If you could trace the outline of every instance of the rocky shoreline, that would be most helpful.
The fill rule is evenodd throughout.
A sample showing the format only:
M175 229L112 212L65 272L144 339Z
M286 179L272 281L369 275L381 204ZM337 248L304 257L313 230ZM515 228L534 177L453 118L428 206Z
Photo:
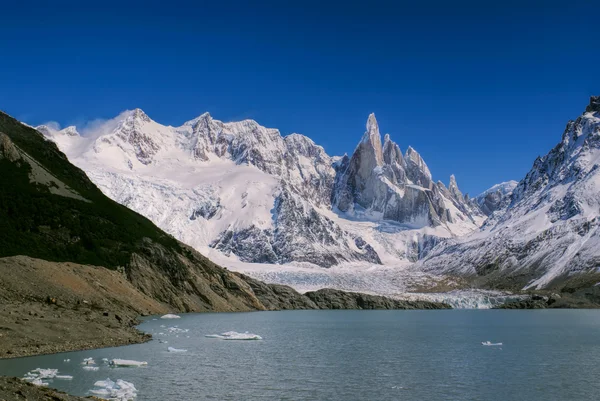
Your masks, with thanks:
M2 377L0 375L0 401L21 401L25 400L30 401L66 401L99 400L97 397L84 397L72 396L63 392L49 388L36 386L32 384L16 378Z

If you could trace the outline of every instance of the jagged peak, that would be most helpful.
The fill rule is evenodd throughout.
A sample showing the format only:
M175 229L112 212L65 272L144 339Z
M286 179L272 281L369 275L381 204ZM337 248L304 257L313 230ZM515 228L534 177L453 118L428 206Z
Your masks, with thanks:
M422 160L421 156L420 155L415 149L410 146L409 145L405 153L404 157L411 160L415 161Z
M80 135L78 131L76 126L69 126L59 131L62 133L72 136L78 136Z
M589 105L586 108L586 112L592 113L596 112L600 112L600 96L591 96Z
M451 174L450 177L449 186L453 186L458 187L455 175L453 174Z
M384 136L384 145L388 143L389 142L391 142L391 138L389 133L386 133Z
M375 158L376 164L380 166L383 165L383 157L382 150L381 137L376 119L374 113L371 113L368 118L366 126L366 130L357 149L358 150L360 148L365 149L363 145L372 148Z
M200 121L206 120L210 120L213 118L212 117L209 112L205 112L203 113L197 117L191 120L187 121L182 125L185 126L191 126L195 125Z
M379 129L375 114L371 113L368 117L368 119L366 125L367 132L372 133L377 132L378 135L379 133Z
M132 110L126 110L118 115L114 120L121 120L121 122L148 122L153 121L149 117L141 108L136 108Z

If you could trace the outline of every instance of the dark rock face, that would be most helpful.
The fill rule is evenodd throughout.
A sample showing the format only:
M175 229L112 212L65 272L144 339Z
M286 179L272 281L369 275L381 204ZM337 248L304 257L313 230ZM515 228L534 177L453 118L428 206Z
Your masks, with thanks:
M600 112L600 96L591 96L589 105L586 108L586 112Z
M415 301L397 300L385 297L359 293L345 292L340 290L328 289L322 289L317 291L305 293L305 296L315 303L320 309L362 309L366 310L381 309L452 309L449 305L442 303L423 301Z
M267 284L242 274L237 273L241 278L250 285L254 293L267 310L292 310L319 309L315 303L309 298L297 292L289 286L274 284Z

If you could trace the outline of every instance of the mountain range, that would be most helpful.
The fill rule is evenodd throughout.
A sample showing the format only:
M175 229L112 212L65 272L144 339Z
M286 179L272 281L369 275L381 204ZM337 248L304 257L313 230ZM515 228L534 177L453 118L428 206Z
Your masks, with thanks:
M295 134L282 136L278 130L263 127L253 120L221 122L206 113L177 127L160 125L139 109L127 111L81 135L75 126L59 130L46 126L35 127L62 150L107 196L149 218L164 230L222 264L237 269L253 264L317 268L385 266L414 274L458 277L483 288L541 288L555 285L576 272L592 272L600 265L597 238L599 184L598 162L600 99L593 96L583 115L568 124L561 142L546 155L537 159L524 179L498 184L473 199L461 192L453 175L447 184L433 180L429 167L417 151L410 147L403 153L387 133L382 140L375 115L369 115L364 133L352 155L332 156L306 136Z

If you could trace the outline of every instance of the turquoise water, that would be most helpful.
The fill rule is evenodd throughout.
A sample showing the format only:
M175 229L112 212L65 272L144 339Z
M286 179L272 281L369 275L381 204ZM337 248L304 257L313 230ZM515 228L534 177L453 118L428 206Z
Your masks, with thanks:
M169 343L153 342L131 346L0 361L0 374L21 376L35 368L58 368L61 374L74 375L73 381L54 381L51 386L79 395L88 395L96 379L126 379L139 389L137 400L458 400L591 400L600 398L600 311L578 310L505 311L501 310L449 310L445 311L301 311L182 315L181 320L146 320L140 328ZM113 368L100 364L97 372L84 372L80 364L85 357L94 357L98 363L103 358L122 358L148 362L148 366L140 368ZM231 330L255 333L263 337L263 341L226 341L203 336ZM162 325L188 329L188 333L168 334ZM501 347L482 347L481 341L503 342ZM184 353L168 353L168 346L189 350Z

